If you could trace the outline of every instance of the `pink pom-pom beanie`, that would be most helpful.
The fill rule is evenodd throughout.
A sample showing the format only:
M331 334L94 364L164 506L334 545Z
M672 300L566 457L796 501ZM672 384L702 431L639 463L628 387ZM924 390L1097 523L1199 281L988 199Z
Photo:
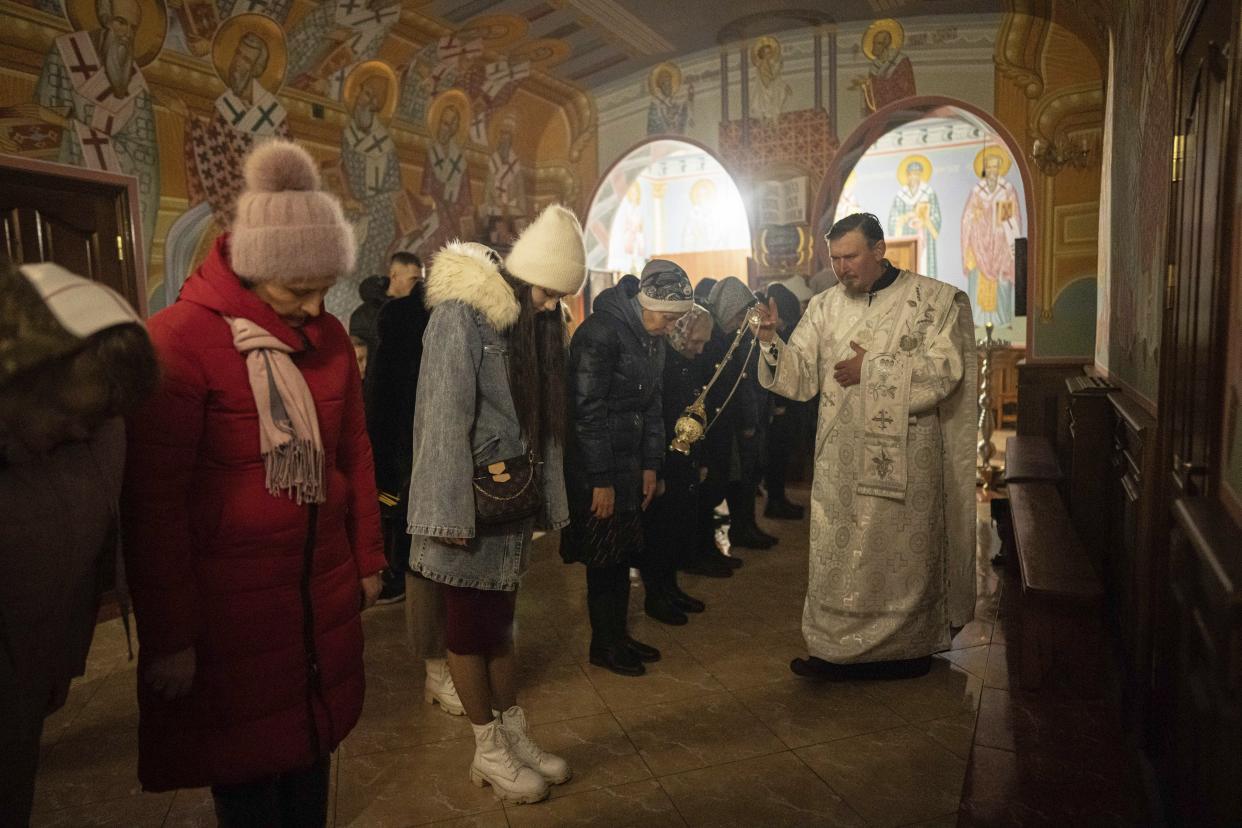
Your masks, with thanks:
M356 249L352 227L346 222L338 198L320 189L320 179L315 162L301 146L289 141L271 141L254 148L245 161L245 188L239 197L229 245L231 264L236 275L253 282L297 285L318 282L350 273L354 266Z

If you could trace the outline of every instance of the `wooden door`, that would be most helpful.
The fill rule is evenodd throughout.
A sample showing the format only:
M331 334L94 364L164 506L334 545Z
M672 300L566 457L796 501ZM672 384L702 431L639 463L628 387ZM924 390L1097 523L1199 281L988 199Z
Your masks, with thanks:
M46 261L56 262L74 273L103 282L119 292L145 316L145 267L137 252L143 249L137 237L138 227L136 180L129 176L93 172L72 167L0 155L0 237L5 255L18 264Z
M1176 44L1178 64L1174 202L1170 232L1171 280L1166 303L1160 415L1162 428L1166 554L1154 611L1155 644L1152 722L1149 729L1156 766L1165 788L1171 823L1189 825L1242 825L1242 740L1239 683L1242 678L1242 625L1238 620L1242 586L1242 542L1233 541L1218 498L1220 425L1232 210L1234 205L1237 140L1235 100L1237 0L1186 0L1181 13Z

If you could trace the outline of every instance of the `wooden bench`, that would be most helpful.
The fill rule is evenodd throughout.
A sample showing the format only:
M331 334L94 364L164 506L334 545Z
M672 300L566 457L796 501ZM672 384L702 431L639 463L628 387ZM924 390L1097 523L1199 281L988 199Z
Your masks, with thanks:
M1021 435L1007 438L1005 445L1005 479L1007 483L1036 481L1058 483L1063 479L1063 473L1057 460L1055 451L1049 439L1039 436Z
M1041 686L1054 670L1059 671L1058 682L1074 689L1077 695L1096 696L1100 691L1098 678L1102 673L1102 627L1100 613L1103 596L1102 583L1074 529L1055 482L1033 481L1008 484L1015 547L1022 587L1018 617L1019 679L1022 689L1035 689Z

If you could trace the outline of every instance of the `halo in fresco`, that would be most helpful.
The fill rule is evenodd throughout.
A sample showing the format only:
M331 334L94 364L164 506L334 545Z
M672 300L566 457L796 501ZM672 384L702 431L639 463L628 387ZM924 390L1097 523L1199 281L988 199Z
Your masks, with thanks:
M865 32L862 41L862 49L865 56L870 60L874 60L876 56L874 42L876 35L883 31L888 32L891 39L891 49L895 52L900 51L904 43L905 35L903 26L895 19L887 18L874 21Z
M518 119L514 111L508 110L497 116L493 116L488 126L488 136L489 146L493 147L497 145L502 128L508 128L510 132L516 132L518 125ZM434 122L428 125L434 128Z
M984 177L984 165L987 157L991 156L999 158L1000 163L999 175L1003 176L1007 174L1012 164L1012 158L1002 146L990 145L984 147L975 157L973 165L976 176L980 178Z
M395 109L398 97L398 80L394 69L384 61L370 60L360 64L352 70L345 80L342 97L346 110L352 112L359 93L365 83L375 77L382 77L387 80L384 105L378 115L385 121L391 117Z
M771 60L774 58L761 58L760 53L761 49L766 46L775 57L779 57L783 51L780 42L774 37L767 34L756 39L751 46L750 53L750 58L752 65L757 65L763 60Z
M659 97L663 94L659 87L659 80L664 75L668 75L670 80L670 94L675 94L681 86L682 80L682 73L679 67L670 61L659 64L652 69L648 77L648 89L651 95Z
M468 135L471 118L471 108L469 100L463 91L456 89L450 89L438 94L428 109L427 122L427 129L429 134L434 137L438 135L438 128L444 112L451 107L457 109L460 116L457 131L454 137L458 143L465 142Z
M521 44L510 52L510 59L515 62L528 61L533 68L544 69L557 65L569 57L572 48L565 41L544 38L530 41Z
M923 181L929 181L932 177L933 167L930 161L925 155L914 154L905 157L898 165L896 172L898 183L904 187L907 182L908 170L909 166L916 163L922 166L924 172L923 177Z
M141 21L134 38L133 61L139 67L146 67L158 56L163 47L167 32L167 11L165 0L138 0L142 13ZM102 28L97 12L96 0L66 0L65 11L72 31L92 31Z
M263 14L247 13L230 18L221 25L213 39L211 51L212 63L217 75L222 81L226 81L229 64L242 38L251 33L263 40L268 49L268 60L264 72L257 80L262 87L275 94L283 84L288 61L287 48L283 30L275 20Z

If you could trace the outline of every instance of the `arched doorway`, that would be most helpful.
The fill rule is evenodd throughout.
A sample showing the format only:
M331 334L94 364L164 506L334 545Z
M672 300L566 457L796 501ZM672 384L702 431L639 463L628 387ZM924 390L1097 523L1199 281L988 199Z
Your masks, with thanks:
M650 258L665 258L679 263L696 283L704 278L719 278L729 275L745 277L751 249L750 224L743 199L734 180L714 154L703 145L681 138L657 138L644 141L623 154L606 172L591 200L585 231L589 275L586 303L588 309L592 296L627 273L638 273Z
M846 139L821 185L815 212L816 239L821 239L836 218L854 212L874 212L884 226L893 262L958 286L970 296L977 326L992 322L997 337L1016 343L1027 342L1025 272L1034 272L1033 189L1019 145L993 117L968 104L953 99L928 97L903 100L872 115ZM821 267L829 266L822 241L815 246Z

